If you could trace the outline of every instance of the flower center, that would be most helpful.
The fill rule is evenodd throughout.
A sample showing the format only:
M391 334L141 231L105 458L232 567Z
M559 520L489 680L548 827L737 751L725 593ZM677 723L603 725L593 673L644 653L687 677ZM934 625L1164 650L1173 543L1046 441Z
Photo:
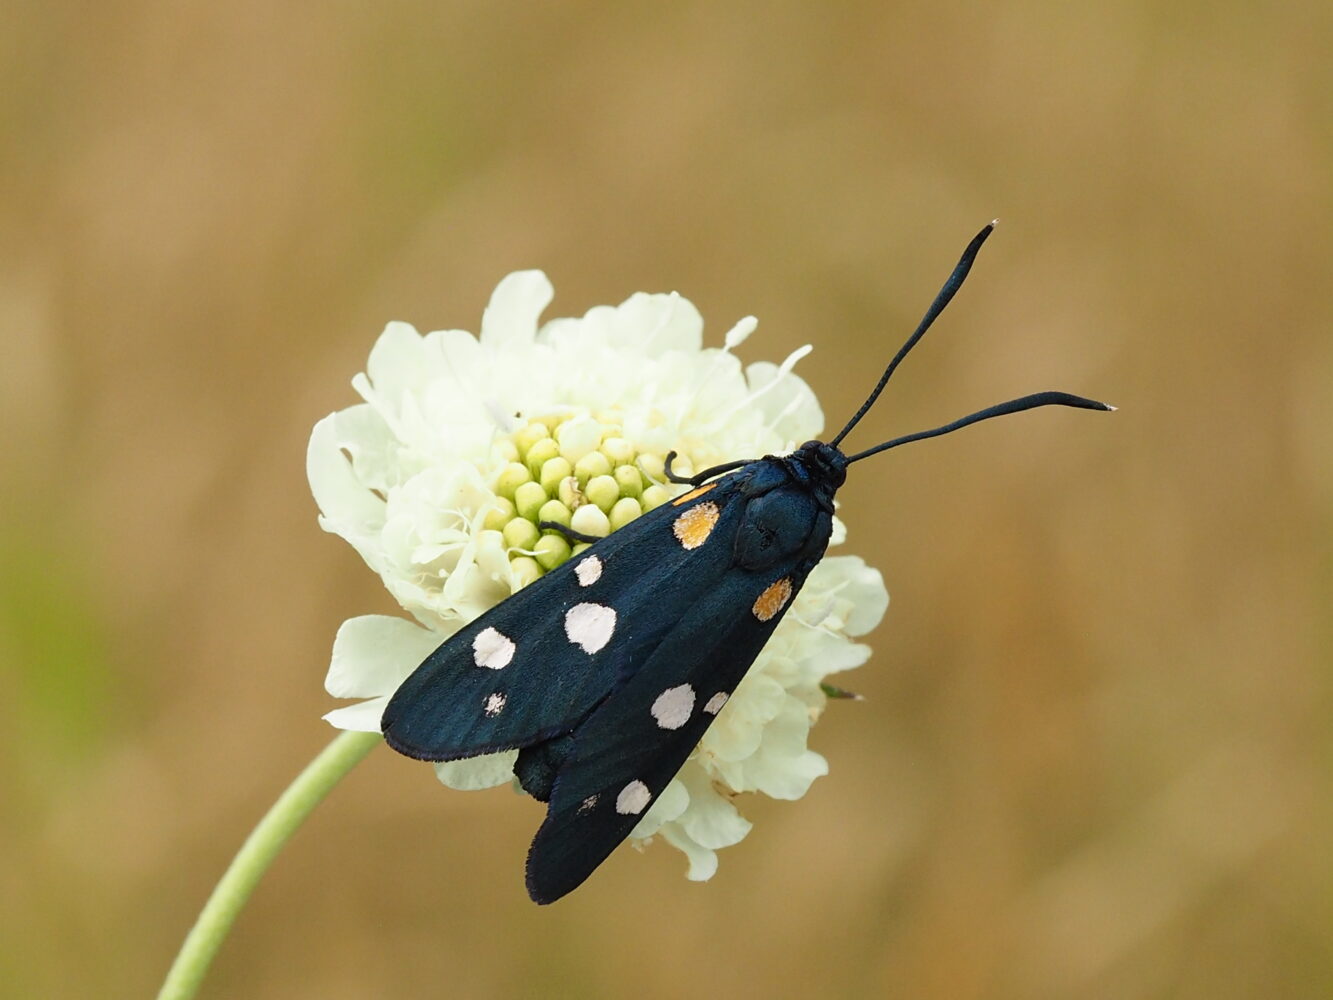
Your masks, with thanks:
M505 461L495 481L496 505L485 515L484 528L502 532L517 588L528 584L588 547L588 543L573 544L556 529L538 527L544 522L558 523L586 535L603 537L670 499L677 489L665 479L663 455L640 451L622 435L621 415L611 410L594 415L552 416L534 419L495 445ZM688 475L692 468L688 460L681 458L672 464L675 471Z

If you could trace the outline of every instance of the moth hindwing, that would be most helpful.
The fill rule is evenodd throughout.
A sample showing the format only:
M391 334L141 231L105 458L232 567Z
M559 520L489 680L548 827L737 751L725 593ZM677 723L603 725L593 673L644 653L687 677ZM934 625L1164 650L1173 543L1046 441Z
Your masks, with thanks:
M464 627L434 651L396 691L381 717L386 742L407 756L444 762L518 747L515 772L524 789L549 807L528 855L527 884L532 899L546 904L577 888L628 834L670 782L755 660L829 544L834 498L850 464L891 448L1046 404L1108 410L1108 405L1058 391L1038 393L987 408L935 429L899 437L848 456L838 446L873 405L894 371L959 289L993 224L975 236L915 331L890 362L866 401L830 442L809 441L789 455L726 463L689 478L671 477L694 488L634 520Z

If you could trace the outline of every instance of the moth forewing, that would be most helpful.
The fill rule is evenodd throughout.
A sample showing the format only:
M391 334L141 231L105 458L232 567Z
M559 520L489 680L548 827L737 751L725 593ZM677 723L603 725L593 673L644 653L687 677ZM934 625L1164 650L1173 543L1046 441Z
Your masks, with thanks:
M725 572L743 510L729 503L735 489L720 486L706 502L713 516L706 534L727 537L716 545L687 547L675 536L683 520L694 519L692 538L701 536L700 501L676 507L669 503L650 511L474 620L436 649L401 685L382 714L382 729L391 747L416 759L451 760L540 743L573 730L614 687L638 668L702 588L714 586Z

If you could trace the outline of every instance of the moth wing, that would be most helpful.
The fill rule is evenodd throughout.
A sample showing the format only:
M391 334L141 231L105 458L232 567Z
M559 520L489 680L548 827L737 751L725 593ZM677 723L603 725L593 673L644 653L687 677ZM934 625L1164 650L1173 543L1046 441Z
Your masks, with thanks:
M637 670L701 593L716 585L727 571L744 506L737 490L743 471L712 486L651 510L496 606L444 642L402 684L385 709L381 726L388 744L405 755L424 760L452 760L539 743L575 728L614 688ZM699 545L687 548L674 530L679 519L707 504L717 512ZM710 519L694 513L695 527Z
M764 574L733 569L697 599L630 681L610 695L573 733L573 749L553 784L547 816L533 841L527 861L527 887L533 900L547 904L575 889L623 841L682 766L759 653L802 585L814 560L804 560L797 566L771 566Z

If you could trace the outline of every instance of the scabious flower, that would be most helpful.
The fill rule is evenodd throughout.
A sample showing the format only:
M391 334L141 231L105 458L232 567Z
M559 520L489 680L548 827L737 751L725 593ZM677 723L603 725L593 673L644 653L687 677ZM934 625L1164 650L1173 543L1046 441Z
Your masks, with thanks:
M761 361L744 368L731 352L756 328L751 316L734 325L721 348L703 348L703 319L691 303L677 295L635 294L619 306L594 307L582 317L538 322L554 291L543 272L512 273L498 285L482 318L480 337L456 330L420 334L405 323L389 323L353 384L364 402L332 414L315 425L308 448L308 475L325 530L341 535L355 548L413 620L375 615L349 619L338 631L325 687L334 697L365 699L324 716L339 729L378 732L383 708L396 688L433 649L468 622L573 554L563 536L536 528L540 520L560 521L588 534L605 535L680 492L662 474L665 453L676 450L680 471L789 451L822 430L823 414L810 388L791 370L808 346L777 365ZM861 665L869 648L852 640L878 624L888 600L879 572L854 556L829 556L811 573L797 600L686 764L632 832L637 843L658 834L688 855L690 879L709 879L716 869L716 850L742 840L751 827L732 803L738 793L756 791L781 799L798 799L827 768L825 759L807 747L808 732L826 704L824 676ZM461 790L513 782L514 751L435 765L441 782ZM846 535L835 521L833 545Z

